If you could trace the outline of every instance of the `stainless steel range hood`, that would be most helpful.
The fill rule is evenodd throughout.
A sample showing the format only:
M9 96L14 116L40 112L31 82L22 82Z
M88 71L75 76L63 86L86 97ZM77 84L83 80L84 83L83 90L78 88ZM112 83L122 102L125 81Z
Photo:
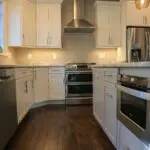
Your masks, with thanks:
M69 33L92 33L95 29L94 25L93 25L88 21L84 18L84 0L74 0L73 13L73 18L64 28L64 32Z

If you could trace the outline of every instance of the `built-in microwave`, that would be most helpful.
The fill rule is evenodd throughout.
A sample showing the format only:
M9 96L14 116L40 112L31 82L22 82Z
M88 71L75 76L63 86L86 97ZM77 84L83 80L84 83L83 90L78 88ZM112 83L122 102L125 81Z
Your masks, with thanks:
M128 26L126 29L126 39L127 45L126 43L127 53L127 58L128 62L139 62L150 61L150 27L138 27Z
M124 75L119 75L118 83L117 88L118 92L117 113L118 120L119 120L132 132L145 143L149 144L150 142L150 79L148 78L139 77Z

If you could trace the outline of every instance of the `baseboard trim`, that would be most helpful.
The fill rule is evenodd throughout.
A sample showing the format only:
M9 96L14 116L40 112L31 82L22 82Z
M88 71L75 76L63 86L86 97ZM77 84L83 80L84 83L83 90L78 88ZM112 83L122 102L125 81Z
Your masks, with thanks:
M47 101L35 103L35 104L31 106L31 110L32 109L44 106L49 105L64 105L65 104L65 100L47 100Z

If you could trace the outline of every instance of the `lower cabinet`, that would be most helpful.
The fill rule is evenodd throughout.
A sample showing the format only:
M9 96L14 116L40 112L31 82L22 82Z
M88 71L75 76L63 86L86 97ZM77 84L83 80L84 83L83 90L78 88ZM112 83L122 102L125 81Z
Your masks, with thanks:
M117 145L117 112L116 114L117 106L117 90L115 86L116 85L111 83L105 82L104 91L105 107L105 127L106 133L113 144L113 145Z
M119 147L118 150L146 150L146 148L142 142L132 133L130 133L132 132L128 130L123 124L119 122L119 135L118 139L119 143Z
M49 79L48 78L48 72L49 68L47 67L44 68L40 67L39 68L35 68L34 71L34 97L35 103L42 102L49 100L48 93L48 85L49 87L48 83Z
M110 140L115 147L117 147L117 113L116 115L117 109L117 91L116 87L117 79L117 69L115 68L110 68L112 69L106 68L108 69L102 68L93 68L93 112L96 119L99 123ZM111 81L110 79L111 77Z
M104 89L104 70L101 68L94 68L93 71L93 112L95 116L99 122L102 127L104 127L104 91L103 93Z
M20 78L16 80L16 91L17 107L17 113L18 123L20 123L23 118L26 114L30 108L30 107L33 103L33 89L32 84L33 80L33 76L28 76L26 77Z
M64 73L50 73L49 76L49 100L65 100L65 85L64 81L65 75Z

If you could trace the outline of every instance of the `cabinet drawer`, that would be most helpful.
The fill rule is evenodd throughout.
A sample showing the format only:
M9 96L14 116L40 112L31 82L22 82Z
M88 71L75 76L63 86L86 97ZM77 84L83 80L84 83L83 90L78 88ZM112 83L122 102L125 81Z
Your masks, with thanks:
M113 69L115 70L108 70L104 71L104 80L108 82L115 83L117 83L117 69Z
M27 76L32 75L33 72L33 68L16 68L15 71L15 78L18 79L16 78L21 78Z
M51 67L50 66L49 71L50 74L54 74L57 73L55 74L60 73L65 73L65 68L63 67Z

